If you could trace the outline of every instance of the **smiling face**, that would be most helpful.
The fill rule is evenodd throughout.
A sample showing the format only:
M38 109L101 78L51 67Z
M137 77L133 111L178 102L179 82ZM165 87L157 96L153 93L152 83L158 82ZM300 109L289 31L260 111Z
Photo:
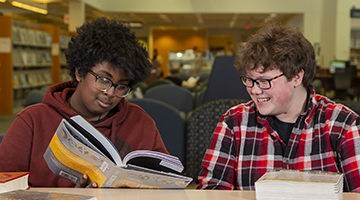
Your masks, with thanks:
M301 81L303 76L303 71L290 80L283 76L271 81L271 88L266 90L258 88L256 82L252 88L247 87L247 91L257 106L260 114L265 115L274 115L280 120L287 122L291 122L297 119L296 118L303 110L307 95L306 89L301 85ZM271 70L261 73L260 69L254 69L246 72L246 76L252 79L270 79L279 75L283 73L278 69Z
M95 86L95 82L96 78L92 74L88 73L85 77L81 77L76 73L76 77L79 83L76 90L72 96L70 102L72 109L76 112L81 115L88 120L91 121L97 120L101 117L103 117L120 102L121 98L114 95L114 87L112 87L106 91L102 91L98 90ZM117 83L128 84L130 80L126 73L122 69L115 70L111 63L105 62L95 65L91 70L96 74L110 79L113 83Z

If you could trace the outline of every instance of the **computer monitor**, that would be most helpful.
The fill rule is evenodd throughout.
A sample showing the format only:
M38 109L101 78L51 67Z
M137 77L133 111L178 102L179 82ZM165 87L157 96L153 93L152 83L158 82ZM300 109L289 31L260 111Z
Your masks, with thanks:
M349 61L334 60L330 62L329 72L331 73L335 73L336 70L343 70L350 64Z

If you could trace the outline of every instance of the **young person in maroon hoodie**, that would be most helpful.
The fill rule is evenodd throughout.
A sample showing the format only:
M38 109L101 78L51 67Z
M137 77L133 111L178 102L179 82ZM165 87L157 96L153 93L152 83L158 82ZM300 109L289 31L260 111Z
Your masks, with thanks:
M138 41L136 37L122 23L104 18L100 18L91 22L87 22L76 30L78 35L72 37L66 52L67 65L72 81L66 82L51 86L47 91L42 103L37 104L27 107L19 112L7 132L0 146L0 171L6 172L15 171L27 171L32 172L29 178L29 183L34 187L97 187L97 183L85 184L88 178L85 174L77 185L52 173L44 160L43 155L59 124L62 119L69 120L71 116L81 115L112 141L122 156L134 150L143 149L168 153L154 122L144 110L134 104L128 103L124 97L130 92L133 85L146 79L150 74L150 64L147 51Z

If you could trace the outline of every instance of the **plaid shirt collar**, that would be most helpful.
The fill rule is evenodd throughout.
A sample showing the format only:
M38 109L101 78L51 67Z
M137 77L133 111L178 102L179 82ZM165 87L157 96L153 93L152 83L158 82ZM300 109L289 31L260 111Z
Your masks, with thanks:
M315 90L313 86L309 86L308 89L309 92L310 90L310 95L308 95L306 110L300 115L296 121L297 122L301 121L298 119L301 118L305 118L305 122L306 126L310 123L311 123L312 116L314 115L315 109L314 109L317 105L317 96L315 92ZM261 115L257 108L256 110L257 118L258 123L266 125L267 124L273 120L271 116L267 115ZM252 105L257 105L255 104L254 104Z

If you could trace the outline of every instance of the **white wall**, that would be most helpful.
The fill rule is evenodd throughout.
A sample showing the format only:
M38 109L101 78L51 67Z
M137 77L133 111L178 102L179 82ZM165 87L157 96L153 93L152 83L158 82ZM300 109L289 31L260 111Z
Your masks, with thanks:
M293 13L298 14L295 18L289 21L290 25L298 27L312 44L320 45L320 55L318 62L322 68L328 68L328 63L333 59L349 59L350 35L351 28L355 29L360 29L360 19L350 19L350 9L354 6L360 8L360 0L250 0L162 0L81 0L100 10L107 12L132 12L136 13L140 12L155 13L270 13ZM149 28L144 32L148 32ZM234 34L234 39L237 38ZM235 43L234 47L238 46Z

